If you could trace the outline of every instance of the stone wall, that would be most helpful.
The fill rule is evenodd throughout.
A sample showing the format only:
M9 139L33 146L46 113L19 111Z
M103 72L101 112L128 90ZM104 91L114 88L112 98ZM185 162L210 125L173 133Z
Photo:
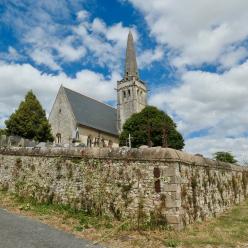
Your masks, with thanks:
M66 144L71 143L73 130L76 130L76 121L72 111L71 107L64 91L64 89L62 85L59 90L52 108L51 112L49 116L49 122L51 126L52 132L52 134L55 140L55 143L58 143L57 137L57 133L61 135L61 142L59 143L64 143Z
M181 197L181 217L184 224L188 224L198 220L204 220L210 217L214 217L234 205L239 203L245 199L247 195L248 173L247 168L232 165L223 163L217 163L209 160L204 164L197 164L192 163L188 164L183 163L179 165L180 171Z
M45 202L65 204L78 209L84 209L99 214L103 213L122 220L128 218L136 223L145 224L167 224L177 229L181 229L184 225L215 216L233 205L242 201L246 197L248 176L248 170L243 167L213 161L200 157L190 155L171 149L155 148L133 149L129 150L118 148L95 148L78 150L52 149L27 149L0 149L0 188L17 194L21 196L34 198L40 202Z
M142 82L134 78L131 80L126 80L118 81L117 86L117 103L118 101L117 107L118 129L121 130L123 126L126 121L132 114L137 113L141 111L146 107L147 103L147 90L146 85Z
M119 147L119 140L118 136L116 136L102 132L98 130L93 129L85 126L78 126L78 128L80 136L80 142L85 144L86 146L87 144L87 140L90 135L92 142L92 147L95 146L95 139L98 138L99 140L99 145L96 145L101 147L103 146L101 141L104 139L105 146L107 147L109 143L110 139L112 142L112 147Z
M80 143L87 145L87 140L88 136L92 136L92 143L95 138L104 139L107 146L110 139L113 143L113 147L119 147L119 140L118 136L106 133L100 130L98 130L85 126L77 124L72 110L69 102L62 86L61 86L57 95L49 117L49 122L51 125L52 130L52 134L55 140L55 143L59 143L70 144L72 141L72 135L78 127L79 135L79 139ZM61 142L58 142L57 134L61 134Z

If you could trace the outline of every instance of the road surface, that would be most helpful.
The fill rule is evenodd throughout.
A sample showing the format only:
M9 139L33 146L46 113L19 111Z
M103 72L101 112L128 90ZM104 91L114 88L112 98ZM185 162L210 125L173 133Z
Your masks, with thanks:
M39 222L26 217L16 215L8 212L0 208L0 248L100 248L100 246L96 246L85 240L77 238L74 235L60 231Z

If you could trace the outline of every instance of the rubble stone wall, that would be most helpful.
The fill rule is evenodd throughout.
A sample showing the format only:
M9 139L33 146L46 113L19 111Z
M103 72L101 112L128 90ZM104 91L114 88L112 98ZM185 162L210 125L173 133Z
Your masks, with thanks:
M40 202L63 204L76 208L109 215L120 220L129 218L133 222L146 225L152 224L169 225L179 230L189 223L215 216L235 204L239 203L245 199L248 188L248 170L244 167L221 163L167 148L122 149L118 148L90 148L69 150L65 149L48 149L6 148L0 150L0 189L5 190L26 197L31 197Z

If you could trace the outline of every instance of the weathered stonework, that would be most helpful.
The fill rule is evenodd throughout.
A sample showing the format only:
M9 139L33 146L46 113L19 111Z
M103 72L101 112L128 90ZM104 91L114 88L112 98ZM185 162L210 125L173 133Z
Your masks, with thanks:
M243 167L222 163L191 155L171 149L156 148L133 149L129 150L118 148L95 148L78 150L52 149L42 149L38 150L18 148L14 149L0 149L0 189L4 189L25 197L32 197L41 202L49 202L69 205L78 209L86 209L93 212L107 214L119 219L124 219L128 218L132 221L142 223L152 222L168 224L177 229L181 229L184 225L215 216L235 204L244 200L246 196L248 180L248 170Z
M75 118L72 113L72 110L64 92L63 86L62 88L61 86L56 97L56 99L52 108L52 110L49 116L49 123L51 124L52 130L52 134L55 140L55 143L71 143L73 130L76 130L77 124ZM60 142L57 141L57 135L60 134L61 138Z
M92 146L94 146L94 142L95 138L99 138L99 140L100 140L104 139L105 143L106 147L107 145L108 147L109 141L112 141L112 147L119 147L119 138L116 136L111 135L107 133L102 132L98 130L93 129L85 126L79 125L78 126L78 130L81 144L82 143L87 144L87 140L89 136L91 137L92 141ZM100 141L100 145L102 145L101 143Z
M125 70L123 79L117 82L117 124L119 132L121 132L124 124L129 117L133 114L142 111L146 107L147 103L147 90L146 85L139 77L138 68L136 58L136 54L134 45L133 38L131 31L130 30L128 37L126 53Z
M70 144L72 143L73 138L72 136L77 128L79 136L78 142L87 145L87 141L90 136L92 142L92 146L95 139L104 140L104 143L107 147L110 141L113 147L119 147L119 139L117 135L110 134L90 127L79 124L76 120L71 107L64 90L63 86L61 86L56 97L53 107L49 117L49 122L51 125L52 130L52 134L55 140L55 143ZM58 134L61 137L58 141Z
M118 127L119 131L121 131L123 126L127 119L131 117L133 113L137 113L143 110L147 105L147 92L146 85L142 82L135 78L131 78L133 79L123 79L122 81L118 81L117 86L117 109Z

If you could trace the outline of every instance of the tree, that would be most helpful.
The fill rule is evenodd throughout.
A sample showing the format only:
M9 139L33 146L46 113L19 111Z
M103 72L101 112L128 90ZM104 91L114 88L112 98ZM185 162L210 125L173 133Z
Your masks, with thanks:
M169 147L180 150L184 147L184 141L182 136L176 129L176 125L170 117L165 113L152 106L147 106L139 113L135 113L124 123L123 130L120 136L120 145L126 145L128 138L129 134L131 135L132 147L139 147L140 145L157 146Z
M214 159L219 161L231 163L236 163L237 161L233 155L229 152L225 152L222 151L214 153Z
M53 141L53 137L52 137L50 124L49 124L44 111L41 105L31 90L25 95L25 100L21 102L18 109L10 116L9 120L5 121L6 127L6 131L7 135L16 135L25 138L29 139L33 139L40 142L47 141Z
M0 127L0 136L3 135L7 134L6 133L6 130L5 129L1 129Z

